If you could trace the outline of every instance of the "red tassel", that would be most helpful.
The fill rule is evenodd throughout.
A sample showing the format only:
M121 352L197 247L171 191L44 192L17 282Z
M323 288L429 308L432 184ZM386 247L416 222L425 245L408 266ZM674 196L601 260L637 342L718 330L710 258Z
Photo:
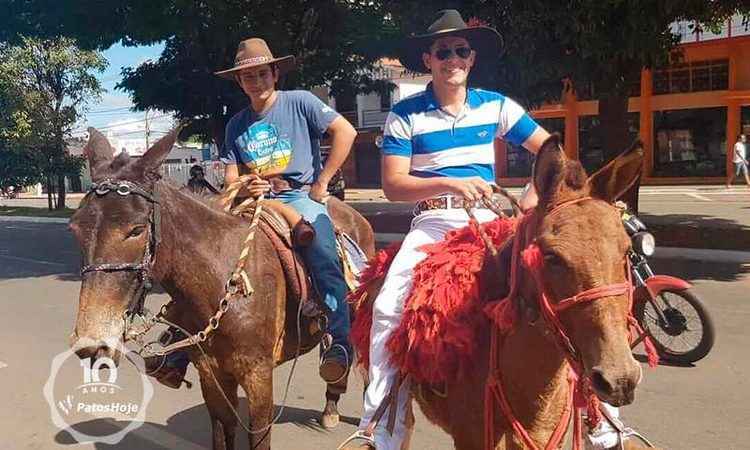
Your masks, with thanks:
M530 244L527 248L522 251L522 261L525 267L529 269L533 272L538 270L542 268L543 264L543 258L542 253L539 247L535 244Z
M645 337L643 341L646 352L647 353L648 363L651 368L655 368L659 362L659 356L657 351L652 341L649 337Z

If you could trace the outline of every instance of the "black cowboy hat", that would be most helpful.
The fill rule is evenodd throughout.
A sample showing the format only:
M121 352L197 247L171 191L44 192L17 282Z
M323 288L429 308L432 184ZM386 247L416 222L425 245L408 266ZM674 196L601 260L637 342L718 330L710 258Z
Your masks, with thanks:
M502 55L503 47L503 39L499 32L493 28L485 26L468 26L457 10L444 10L438 12L437 20L428 28L426 34L414 35L407 38L402 47L399 59L402 65L410 71L420 73L428 73L427 68L423 65L422 54L429 52L429 47L436 39L449 36L456 36L465 38L476 52L476 65L484 65L496 60Z
M233 80L235 76L240 71L244 69L269 64L276 64L281 76L295 67L295 59L292 55L276 58L274 57L267 44L263 39L257 38L250 38L239 43L233 67L222 71L214 72L214 74L226 79Z

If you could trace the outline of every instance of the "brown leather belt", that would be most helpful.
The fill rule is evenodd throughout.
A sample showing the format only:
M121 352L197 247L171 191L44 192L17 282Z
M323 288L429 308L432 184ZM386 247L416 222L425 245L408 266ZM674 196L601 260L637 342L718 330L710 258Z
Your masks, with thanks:
M468 201L462 197L454 196L442 196L419 201L415 207L415 212L418 214L429 210L444 209L463 209L467 207L474 208L480 208L484 207L482 201L476 201L474 202Z

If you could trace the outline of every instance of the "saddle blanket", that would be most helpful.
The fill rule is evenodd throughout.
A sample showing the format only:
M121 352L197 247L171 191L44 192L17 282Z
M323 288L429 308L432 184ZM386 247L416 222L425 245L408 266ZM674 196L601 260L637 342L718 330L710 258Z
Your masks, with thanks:
M448 379L459 379L473 369L476 356L478 333L488 320L483 311L480 274L485 259L486 247L479 234L478 227L482 228L498 249L515 233L517 220L500 218L480 225L473 223L463 228L449 232L444 241L423 246L420 250L428 256L414 267L412 289L405 302L401 323L391 336L387 345L394 365L417 382L439 383ZM352 325L351 339L360 361L366 368L369 364L369 346L373 304L380 286L401 244L396 243L376 254L360 275L358 288L350 294L349 300L355 307L355 318ZM498 273L493 276L506 276Z

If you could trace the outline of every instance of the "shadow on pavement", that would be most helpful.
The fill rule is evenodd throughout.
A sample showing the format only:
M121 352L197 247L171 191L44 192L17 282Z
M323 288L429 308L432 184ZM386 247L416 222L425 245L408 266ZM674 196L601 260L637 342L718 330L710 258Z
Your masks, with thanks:
M151 422L146 422L139 428L127 434L122 441L114 445L100 443L94 444L97 450L113 449L124 450L134 450L162 448L169 449L184 448L192 444L197 448L211 448L211 429L208 411L205 405L201 404L182 411L169 418L166 426ZM320 411L286 405L277 424L291 423L301 428L322 433L328 432L317 423ZM98 419L72 425L76 431L93 436L101 436L113 434L125 428L130 423L111 419ZM55 443L62 445L79 445L68 431L62 430L55 435ZM236 447L241 448L246 439L246 433L239 424L236 431ZM240 399L239 413L245 423L248 417L245 397ZM359 419L354 417L341 416L341 422L355 426L359 423ZM280 407L277 404L275 415Z
M652 269L657 274L669 275L678 277L688 281L708 280L715 281L734 281L738 280L750 272L750 265L746 264L695 260L677 259L650 259Z
M658 245L673 247L708 248L714 249L750 251L750 226L732 219L700 214L667 214L661 215L641 214L640 218L646 223L650 231L655 235Z

